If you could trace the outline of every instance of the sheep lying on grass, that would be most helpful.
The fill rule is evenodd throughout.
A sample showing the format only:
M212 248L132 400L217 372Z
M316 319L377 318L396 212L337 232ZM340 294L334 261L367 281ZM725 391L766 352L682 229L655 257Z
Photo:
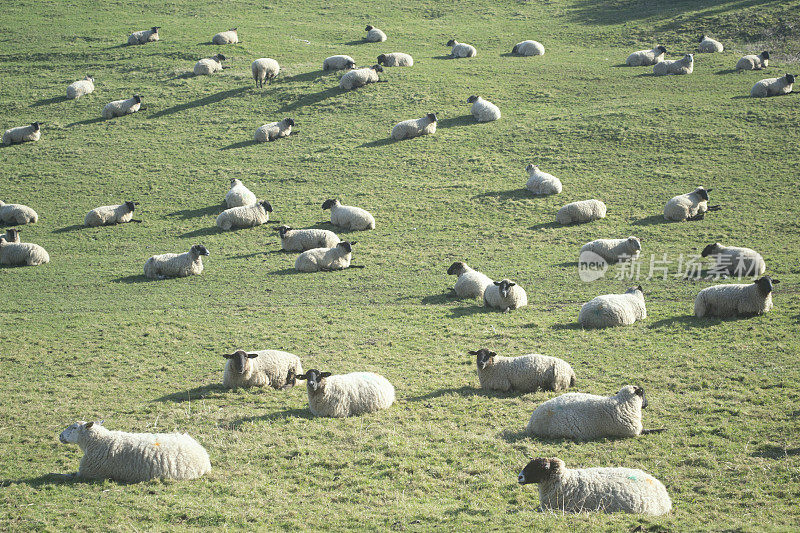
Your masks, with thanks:
M716 53L724 51L724 47L720 42L713 39L705 35L703 35L699 40L698 50L703 53Z
M487 307L493 307L505 312L523 307L527 305L527 296L525 290L520 286L508 279L504 279L501 281L494 281L492 285L487 286L483 295L484 305Z
M333 417L339 418L359 415L389 408L395 400L395 390L392 384L384 377L370 372L360 372L334 376L329 372L321 372L315 369L311 369L307 373L297 376L297 379L306 379L310 411L316 416Z
M296 125L292 118L286 118L280 121L269 123L261 126L254 132L254 141L260 143L267 142L291 135L292 126Z
M580 324L585 328L602 328L629 325L633 324L636 320L644 320L647 316L642 286L630 287L624 294L610 294L598 296L583 305L580 310L578 319Z
M367 33L365 40L368 42L383 42L387 40L387 36L382 30L375 28L371 25L367 25L365 29Z
M693 192L676 196L670 199L665 206L664 211L664 215L665 219L675 221L695 221L704 219L706 212L716 211L721 209L720 205L708 206L709 194L714 189L706 189L703 187L697 187Z
M748 248L723 246L719 243L715 243L706 246L701 253L702 257L712 256L715 260L714 270L720 274L726 272L731 275L746 276L760 276L765 272L766 266L763 257L756 251Z
M348 71L340 79L339 87L345 90L350 90L364 86L370 83L375 83L380 81L378 73L383 72L383 67L379 65L374 65L368 68L362 68Z
M659 45L650 50L642 50L632 53L626 58L626 66L649 66L654 65L664 59L664 54L667 53L667 49L663 46Z
M216 220L216 225L221 229L227 231L233 229L255 227L266 223L269 219L269 214L274 210L268 201L263 201L254 203L250 205L230 208L225 210L219 214Z
M342 205L338 199L328 199L322 205L322 210L331 209L330 221L333 225L346 230L370 230L375 229L375 220L372 214L361 208L352 206Z
M693 71L693 54L686 54L681 60L665 60L655 63L653 67L653 74L657 76L674 75L682 75L691 74Z
M355 62L352 57L345 55L335 55L326 58L323 63L323 71L336 70L345 70L355 68Z
M787 73L783 77L763 79L757 82L752 88L750 93L751 97L764 97L777 96L791 93L793 89L793 84L795 80L795 76Z
M22 225L36 223L38 220L38 215L35 210L25 205L19 204L6 204L2 201L0 201L0 223L11 225Z
M411 67L414 63L413 57L410 55L405 53L395 52L397 53L381 54L377 57L377 64L388 67Z
M488 122L497 120L501 118L501 113L498 107L494 104L486 100L479 96L473 95L467 99L467 103L471 103L471 113L478 122Z
M90 76L86 76L83 80L79 80L72 83L67 87L67 98L72 99L77 99L93 92L95 88L94 83L94 79Z
M768 51L764 51L757 55L745 55L737 61L736 67L737 71L748 70L760 70L768 67L770 55Z
M332 248L338 245L341 241L339 237L333 232L329 230L317 229L302 229L296 230L284 225L275 229L279 232L281 240L281 246L284 251L299 252L320 248Z
M239 43L237 28L233 28L229 30L215 34L212 38L212 43L217 45L232 44Z
M526 170L529 176L525 188L536 195L543 195L560 194L563 188L559 179L548 173L541 171L538 166L532 164L528 164Z
M592 252L603 258L607 263L612 264L625 260L630 261L637 259L639 257L641 249L641 243L639 239L633 235L625 239L597 239L586 244L581 247L580 252L581 257L585 252Z
M48 252L42 247L37 244L20 242L17 229L8 229L7 234L8 238L4 237L0 237L0 265L13 266L35 266L48 263L50 259Z
M228 208L230 208L251 205L257 202L257 198L255 194L248 189L239 179L231 178L230 183L231 187L225 196L225 202Z
M595 199L578 201L567 204L560 208L556 215L556 221L560 224L565 225L579 223L584 223L600 219L605 218L607 211L606 205L602 201Z
M35 122L29 125L12 128L5 130L2 139L3 145L18 144L18 143L39 141L41 134L41 123Z
M399 140L432 134L436 132L437 124L437 118L435 113L429 113L421 118L402 121L395 125L391 130L390 135L392 139Z
M453 39L452 39L447 42L446 46L451 47L451 51L450 58L460 58L475 57L477 54L476 48L474 46L464 43L460 43Z
M108 119L134 113L140 109L141 105L141 95L135 95L128 99L109 102L102 110L102 116L104 119Z
M129 35L128 42L129 45L135 45L144 44L151 42L159 41L160 37L158 31L161 27L155 27L155 26L148 30L136 31Z
M694 308L694 313L697 317L712 316L724 318L736 316L749 316L762 314L771 310L773 306L772 297L773 285L779 283L779 280L773 280L767 275L750 284L725 284L708 287L700 291L695 299Z
M270 386L275 389L285 390L294 386L298 375L303 373L302 365L298 356L287 352L275 350L261 350L249 352L238 350L231 354L222 355L227 359L223 379L223 385L228 388L249 387L263 387Z
M556 391L565 390L575 385L576 381L575 373L568 363L558 358L536 354L529 354L516 357L506 357L500 356L493 352L483 348L476 351L468 351L470 355L476 356L477 370L481 388L489 390L533 392L539 389L546 391Z
M227 58L222 54L217 54L213 56L214 57L201 59L197 61L193 68L193 72L195 76L210 75L216 72L222 71L223 69L222 61Z
M173 277L183 277L202 274L203 269L202 256L209 256L210 252L202 245L193 245L188 252L181 254L170 253L152 256L146 262L144 266L144 275L149 278L154 279L163 279Z
M126 201L124 204L116 205L103 206L93 209L86 214L84 222L85 226L92 227L119 224L131 222L136 203L131 201Z
M460 298L482 298L486 289L493 284L493 281L487 276L471 268L464 262L454 262L447 271L448 275L457 275L457 280L453 289Z
M516 44L513 48L511 53L523 56L540 56L545 54L545 49L542 44L534 40L527 40Z
M298 256L295 262L295 269L302 272L307 272L330 271L345 269L349 267L352 259L352 246L358 241L343 241L330 248L316 248L305 251Z

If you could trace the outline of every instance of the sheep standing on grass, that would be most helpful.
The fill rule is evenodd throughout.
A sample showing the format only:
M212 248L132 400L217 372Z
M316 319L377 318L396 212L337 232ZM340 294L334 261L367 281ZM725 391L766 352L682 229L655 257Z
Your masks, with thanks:
M724 318L736 316L749 316L762 314L772 309L773 305L772 298L773 285L779 283L779 280L773 280L767 275L750 284L727 284L708 287L699 292L694 302L694 313L697 317L712 316Z
M189 251L182 254L178 254L170 253L152 256L146 262L144 266L144 274L147 278L156 279L162 279L174 277L184 277L201 274L204 268L202 261L202 256L209 256L210 252L202 245L193 245Z
M610 294L598 296L583 305L580 310L578 320L583 328L601 328L631 325L637 320L642 320L647 318L646 310L642 287L638 286L629 288L624 294Z
M513 48L511 53L523 56L541 56L545 54L544 46L540 43L534 40L527 40L516 44Z
M642 50L632 53L626 58L626 66L650 66L655 64L664 60L664 56L667 50L664 46L659 45L650 50Z
M768 51L764 51L757 55L746 55L739 59L736 65L737 71L748 70L760 70L768 67L770 55Z
M326 58L323 63L322 71L337 70L342 70L353 69L355 66L355 62L352 57L345 55L335 55Z
M365 29L367 33L365 40L368 42L383 42L387 40L387 37L384 32L368 24Z
M41 123L35 122L30 125L12 128L5 130L2 139L3 145L7 145L26 142L38 141L41 136Z
M160 37L158 31L161 27L153 27L149 30L136 31L129 35L128 42L129 45L134 45L145 44L151 42L159 41Z
M48 252L42 247L37 244L31 243L21 243L16 229L9 229L7 232L7 237L0 237L0 265L13 266L36 266L50 262L50 258Z
M94 78L87 75L83 80L79 80L72 83L67 87L67 99L77 99L93 92L95 88L94 83Z
M19 204L6 204L2 201L0 201L0 223L11 225L22 225L36 223L38 220L38 215L35 210L25 205Z
M665 219L675 221L682 221L686 220L691 221L703 220L706 212L721 210L720 205L708 206L709 194L714 189L706 189L703 187L698 187L692 192L676 196L670 199L665 206L664 211L664 215Z
M467 103L472 103L471 112L472 114L478 122L486 122L498 120L501 116L501 113L498 107L494 104L478 96L472 95L467 99Z
M298 256L295 262L295 269L301 272L312 272L341 270L349 267L352 259L352 246L358 241L343 241L332 247L328 248L316 248L305 251Z
M279 74L280 70L280 66L276 60L269 58L261 58L254 61L251 65L252 74L257 88L263 87L265 81L269 82Z
M273 141L277 139L290 136L292 127L296 124L292 118L286 118L280 121L269 123L261 126L254 132L254 141L260 143Z
M454 262L447 270L447 275L457 275L457 280L453 289L459 298L482 298L486 289L493 284L493 281L487 276L469 267L466 263L460 262Z
M524 289L520 286L508 279L504 279L499 282L493 280L492 285L487 286L484 292L483 297L485 307L493 307L505 312L523 307L527 305L527 295Z
M339 237L332 231L320 229L305 229L295 230L288 226L283 225L277 228L281 239L281 246L284 251L301 252L318 248L332 248L336 246L341 242Z
M237 28L232 28L230 30L218 33L214 35L212 39L212 43L218 45L235 44L240 42L238 37Z
M216 220L216 226L225 231L233 229L246 228L258 226L266 223L269 219L269 215L273 210L271 205L267 200L260 202L256 202L250 205L230 208L225 210L219 214Z
M720 274L726 272L732 275L745 276L760 276L765 272L766 266L763 257L756 251L748 248L723 246L719 243L715 243L706 246L701 253L702 257L712 256L715 260L714 271Z
M563 225L579 223L584 223L600 219L605 218L607 210L606 206L602 201L595 199L578 201L567 204L560 208L556 215L556 221Z
M413 57L407 53L399 53L380 54L377 58L377 63L389 67L411 67L414 63Z
M436 132L437 124L437 117L435 113L429 113L425 116L418 119L411 119L400 122L393 127L390 133L391 139L399 140L432 134Z
M223 69L222 61L227 58L222 54L217 54L213 56L214 57L201 59L194 65L193 72L195 76L210 75L216 72L222 71Z
M493 352L482 348L477 351L468 351L470 355L476 356L477 372L481 387L486 390L497 390L505 392L511 390L522 392L534 392L540 389L544 391L556 391L565 390L575 385L576 381L575 373L568 363L558 358L535 354L529 354L516 357L502 357Z
M752 88L750 93L751 97L764 97L777 96L791 93L793 89L793 84L795 80L795 76L787 73L783 77L763 79L757 82Z
M131 222L136 203L131 201L126 201L125 204L104 206L93 209L86 214L84 222L85 226L92 227L119 224Z
M302 365L298 356L287 352L275 350L263 350L248 352L238 350L231 354L222 355L227 359L223 379L223 385L228 388L249 387L263 387L270 386L275 389L285 390L294 386L297 380L297 376L303 373Z
M559 439L564 438L582 441L611 437L636 437L642 433L642 409L648 405L643 388L627 384L615 395L606 397L584 393L567 393L544 402L535 408L526 427L527 434L533 437L549 439Z
M250 205L257 202L257 198L255 194L248 189L239 179L231 178L230 181L231 186L225 197L225 202L228 208L230 208Z
M699 40L698 50L703 53L712 53L723 52L724 48L720 42L712 39L704 34Z
M361 87L371 83L380 82L378 73L383 72L383 67L379 65L374 65L368 68L362 68L348 71L340 79L339 87L345 90L349 90Z
M447 42L446 46L451 47L451 51L450 58L461 58L474 57L477 55L477 51L475 47L471 45L464 43L460 43L457 41L452 39Z
M134 483L158 479L188 480L198 478L209 472L211 468L208 453L196 440L187 434L173 433L130 433L119 431L110 431L101 425L102 422L89 422L79 421L66 428L59 436L59 440L63 443L77 444L84 453L76 476L80 479L92 480L109 479L126 483Z
M392 384L383 376L369 372L359 372L333 376L330 372L321 372L315 369L311 369L306 373L296 378L306 380L310 411L316 416L333 417L339 418L359 415L389 408L395 400L395 390Z
M537 195L543 195L560 194L562 191L562 184L559 179L552 175L541 171L538 166L529 163L526 168L529 177L526 183L526 189Z
M592 252L603 258L607 263L612 264L625 260L630 261L637 259L640 254L641 248L641 242L636 236L631 236L626 239L598 239L585 244L580 248L580 256L587 252Z
M653 74L657 76L674 75L680 75L691 74L693 71L693 54L686 54L681 60L665 60L655 63L653 67Z
M128 99L109 102L102 110L102 116L104 119L108 119L134 113L140 109L141 105L141 95L135 95Z
M518 475L518 484L537 483L541 508L571 513L593 512L598 511L607 513L622 512L657 516L669 513L672 507L672 502L663 484L653 476L639 469L619 468L601 468L569 469L561 459L555 457L532 459Z
M331 213L330 220L331 224L345 230L350 230L355 231L375 229L375 220L372 214L362 208L351 206L343 205L336 199L328 199L322 205L323 210L330 209Z

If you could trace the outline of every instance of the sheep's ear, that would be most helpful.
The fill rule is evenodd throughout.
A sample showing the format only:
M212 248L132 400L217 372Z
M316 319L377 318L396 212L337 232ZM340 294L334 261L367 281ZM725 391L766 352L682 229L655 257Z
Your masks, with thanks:
M104 419L97 421L97 425L100 426L102 426L104 422Z
M513 282L509 282L511 283L508 283L508 286L509 288L516 285L517 284Z
M94 422L89 422L85 424L84 429L89 429L93 426Z
M773 285L776 284L780 283L780 280L774 279L771 280L771 281Z
M324 378L329 377L333 374L330 372L323 372L320 374L320 378Z
M713 188L708 188L710 189L705 189L707 193L710 192L714 191L713 190Z
M223 357L227 359L230 359L234 357L234 354L223 354Z
M479 352L477 351L468 351L468 354L473 355L478 355Z
M306 380L307 378L307 374L299 374L295 376L296 379L301 380Z
M358 241L350 241L351 246L357 244Z
M641 285L638 285L637 288L638 291L643 292L643 289Z
M254 358L258 357L259 354L255 353L250 353L246 355L248 356L246 357L250 358Z
M493 285L500 286L501 282L496 281L492 282L495 284Z
M489 351L486 353L491 357L493 357L497 355L495 352Z
M634 393L638 396L643 397L644 393L643 388L641 387L636 386L635 388L634 386Z

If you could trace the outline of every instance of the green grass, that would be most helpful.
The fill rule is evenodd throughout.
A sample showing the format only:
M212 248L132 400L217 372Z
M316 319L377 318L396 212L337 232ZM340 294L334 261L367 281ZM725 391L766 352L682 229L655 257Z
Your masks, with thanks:
M729 72L753 40L771 41L778 58L798 53L798 2L706 1L409 2L393 5L369 0L177 2L44 2L5 0L0 17L0 128L40 121L46 124L41 142L0 148L0 199L33 206L42 219L23 229L22 239L45 246L53 261L39 268L0 269L3 292L0 316L0 528L21 530L162 530L208 526L236 529L522 530L530 528L619 531L643 524L644 530L792 530L800 519L800 379L797 169L800 159L798 95L760 100L746 98L755 80L798 70L780 59L766 72ZM644 281L649 318L633 327L587 332L575 327L579 306L598 294L621 291L629 282L611 279L581 284L574 265L580 245L594 238L640 236L646 257L695 253L715 241L759 249L779 284L772 313L748 320L697 320L690 316L694 294L710 283L674 279ZM610 395L629 382L646 387L645 427L667 430L633 439L581 443L531 440L520 433L535 406L554 394L485 394L479 390L470 351L483 346L508 356L536 352L563 357L577 370L579 391ZM208 448L214 470L198 482L68 483L48 474L75 472L81 452L57 442L57 433L77 419L102 419L112 430L189 432ZM300 355L307 369L380 372L396 385L398 401L390 410L346 420L312 419L304 390L230 392L220 388L224 354L240 347L284 349ZM354 263L367 268L322 274L294 274L293 255L279 253L273 225L223 234L213 224L230 177L238 177L275 207L273 218L304 228L327 220L319 205L329 196L369 209L379 222L376 231L355 233ZM641 467L665 482L675 509L666 517L539 514L536 487L518 487L515 476L530 457L556 455L569 465ZM514 278L528 291L530 306L509 314L486 312L477 301L455 301L445 293L455 280L444 273L454 260L463 260L494 278ZM691 50L704 31L726 43L723 54L698 54L692 76L655 78L619 65L631 51L665 43L674 59ZM364 66L391 50L412 53L414 68L385 70L383 83L346 93L337 90L337 76L319 71L325 56L346 52ZM150 283L140 275L150 254L184 251L197 242L211 250L203 276ZM666 225L659 216L667 199L701 184L715 189L711 200L725 207L702 222ZM126 200L139 200L141 224L89 229L78 227L89 208ZM219 51L203 42L236 25L244 42L222 48L232 68L211 77L185 78L196 60ZM608 203L608 218L582 226L556 227L553 214L564 203L596 196ZM385 140L393 123L434 111L441 120L436 135L392 144ZM532 198L523 189L528 161L561 178L565 191L556 197ZM293 116L297 134L266 146L248 143L258 125ZM254 89L248 66L257 57L275 57L284 71L268 88ZM140 93L147 110L111 121L98 121L104 103ZM498 104L504 115L498 123L473 124L465 98L477 93ZM96 93L76 101L64 101L66 85L88 73L96 77ZM161 25L162 42L136 47L119 46L131 31ZM537 59L507 56L514 43L531 37L545 44L548 54ZM450 37L476 45L480 55L470 60L443 61ZM388 32L385 44L356 44L368 22Z

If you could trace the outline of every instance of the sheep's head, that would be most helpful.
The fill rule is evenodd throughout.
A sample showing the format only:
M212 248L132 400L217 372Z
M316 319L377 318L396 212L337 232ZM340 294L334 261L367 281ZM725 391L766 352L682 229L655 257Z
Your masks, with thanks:
M453 39L452 39L447 42L446 46L450 46L451 47L458 43Z
M534 171L539 169L539 167L538 166L531 163L529 163L526 167L526 171L529 172Z
M477 351L469 351L468 354L476 356L476 362L478 370L482 370L494 363L494 358L497 354L496 353L483 348L482 348Z
M20 241L19 234L19 230L15 228L10 228L6 230L5 240L10 243L19 243Z
M638 293L642 295L643 298L643 289L641 285L639 285L635 287L630 287L626 290L625 294L636 294Z
M464 271L467 266L464 262L455 262L448 268L447 273L449 275L461 275Z
M198 256L208 256L211 254L210 253L205 246L201 245L193 245L190 250L191 253Z
M65 428L59 435L60 442L65 443L78 444L82 436L94 426L102 426L103 421L93 422L78 421Z
M248 353L242 350L238 350L231 354L223 354L223 357L230 360L233 371L239 375L243 375L247 368L248 360L258 357L257 353Z
M265 201L260 202L260 205L264 208L265 212L272 212L273 210L272 206L271 206L270 202L265 200Z
M382 64L384 63L386 58L385 54L380 54L377 58L377 62L378 64Z
M632 399L637 397L641 399L641 408L646 408L648 404L643 388L639 386L628 385L621 388L618 394L622 401L628 401Z
M494 285L498 286L499 292L502 298L507 298L510 292L511 288L517 284L507 279L505 279L499 282L495 281Z
M304 374L300 374L296 376L296 379L301 380L306 380L309 391L315 392L322 386L324 379L332 375L330 372L321 372L316 369L310 369Z
M291 118L288 118L288 117L284 119L284 123L288 126L293 126L295 125L295 121Z
M84 79L93 83L94 82L94 78L90 75L87 75Z
M377 64L372 66L369 68L373 70L376 72L383 72L384 70L382 66Z
M434 113L428 113L426 116L430 121L435 123L438 120L436 114Z
M515 45L512 50L512 54L514 54L518 53L518 49L519 45Z
M214 59L218 62L220 62L227 59L225 55L221 54L216 54L214 57Z
M701 42L708 38L707 37L706 35L702 35L699 39L698 42Z
M756 281L755 284L759 289L760 292L765 296L771 293L774 288L774 284L778 284L780 280L774 280L769 276L764 276Z
M369 32L370 31L375 28L372 27L374 26L368 25L365 27L365 31Z
M468 96L467 103L473 103L477 101L479 97L475 95L473 95L469 97Z
M284 225L279 226L275 229L279 232L280 237L283 238L285 237L286 233L292 229L291 227Z
M38 122L35 122L31 124L33 131L39 131L42 124Z
M708 193L712 191L714 189L706 189L702 187L698 187L695 191L700 197L703 200L708 201L709 197Z
M355 68L355 63L353 60L349 60L347 63L347 67L348 69L352 69Z
M716 254L721 246L723 246L721 244L717 242L717 243L707 245L703 250L701 253L701 257L707 257L707 256Z
M133 212L135 209L135 205L137 205L137 202L130 201L126 201L125 204L125 205L128 210L128 211Z
M784 78L787 84L793 84L795 81L795 76L788 73L786 73Z
M230 178L230 183L231 187L238 185L242 185L242 182L238 179L234 178Z
M761 58L764 59L769 59L770 57L770 55L768 51L763 51L760 55Z
M328 199L322 204L322 208L323 210L330 209L335 206L339 203L337 199Z
M523 469L518 476L518 484L539 483L546 480L564 468L564 463L559 458L540 458L532 459Z
M657 48L658 51L662 54L668 53L667 52L667 50L665 46L661 45L660 44Z
M634 251L641 251L641 242L639 238L634 236L629 236L627 240L627 241L631 247Z
M693 62L693 54L686 54L683 59L689 62Z
M235 27L233 28L232 28L228 31L237 32L238 28L239 27Z
M337 244L337 247L341 248L346 254L348 254L352 252L352 245L356 244L358 242L356 241L349 242L347 241L342 241Z
M152 27L151 30L153 33L158 33L158 30L161 28L159 27Z
M137 103L141 103L141 96L139 95L133 95L133 97L132 97L136 104Z

